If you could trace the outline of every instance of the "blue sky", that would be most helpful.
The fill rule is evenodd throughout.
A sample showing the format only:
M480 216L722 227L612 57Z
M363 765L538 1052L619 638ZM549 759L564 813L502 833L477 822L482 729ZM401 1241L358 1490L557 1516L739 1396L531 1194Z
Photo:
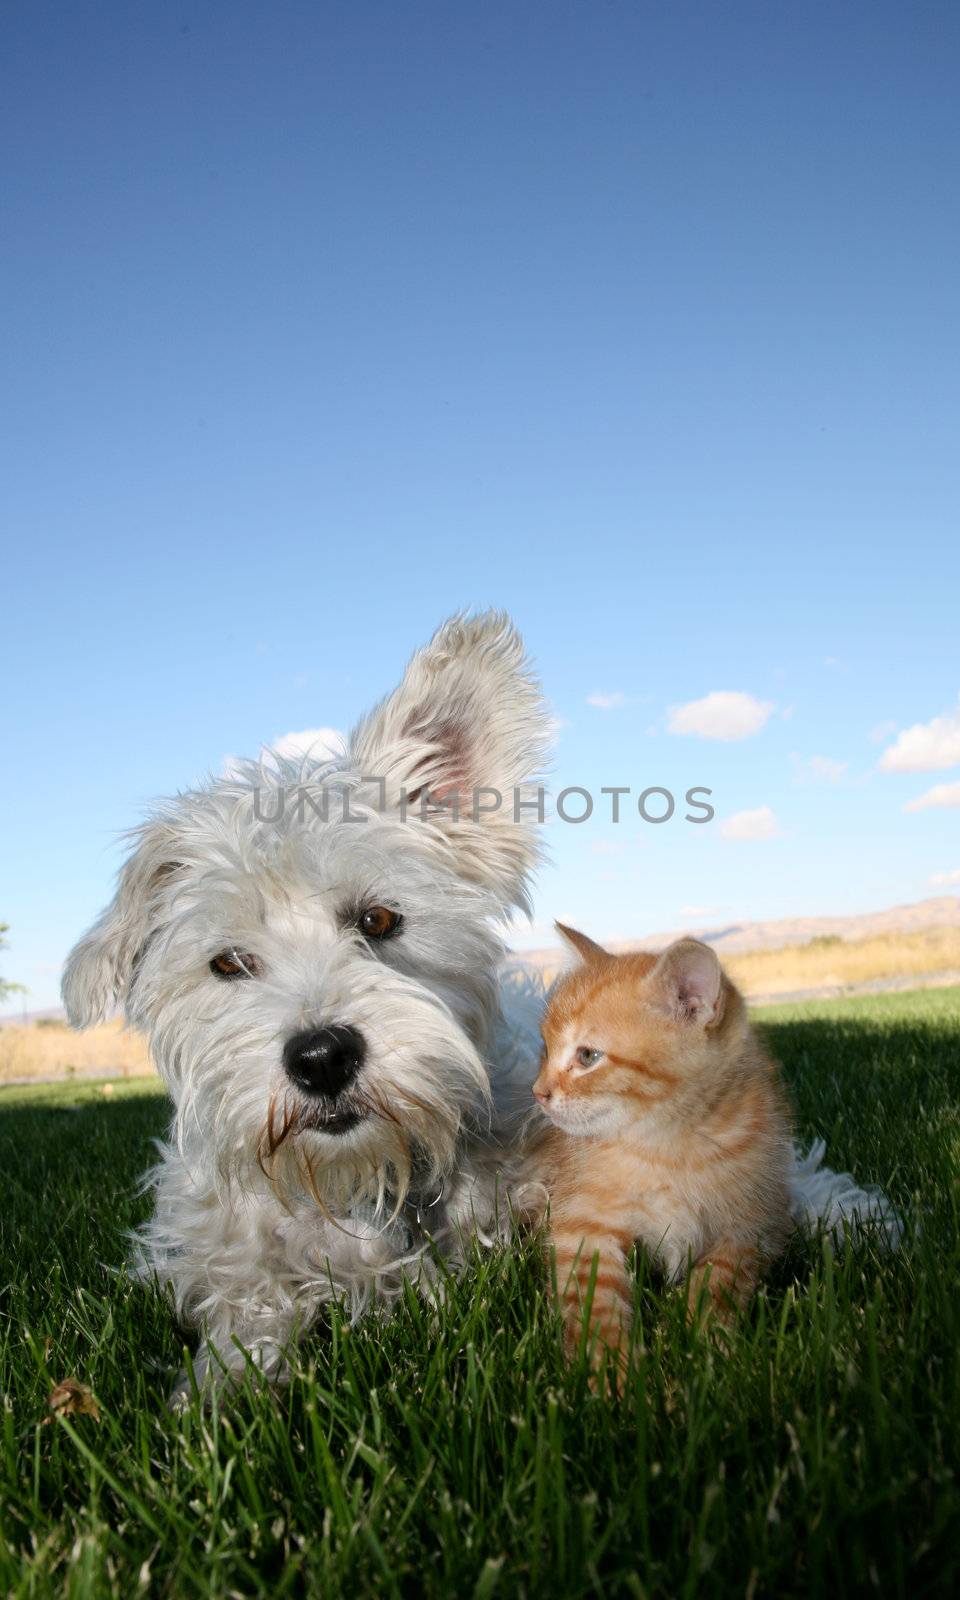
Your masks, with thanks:
M149 802L290 731L348 724L394 682L409 651L455 608L506 605L526 635L559 721L557 783L712 788L716 823L554 825L531 940L559 913L600 935L756 917L867 910L959 889L958 610L958 218L960 15L955 4L375 3L118 5L14 7L4 21L5 304L3 643L6 677L0 918L12 924L1 971L29 985L31 1007L54 1003L62 955L109 896L119 837ZM718 693L752 697L685 713L676 710Z

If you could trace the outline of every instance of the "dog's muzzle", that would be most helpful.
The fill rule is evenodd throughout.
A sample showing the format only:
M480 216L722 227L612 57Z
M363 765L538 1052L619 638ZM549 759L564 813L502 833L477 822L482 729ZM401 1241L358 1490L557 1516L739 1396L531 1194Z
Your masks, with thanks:
M366 1047L363 1035L356 1028L343 1024L304 1031L290 1037L284 1046L283 1061L285 1072L292 1083L305 1094L329 1103L332 1116L319 1125L333 1131L339 1131L359 1119L359 1113L346 1105L340 1113L332 1104L355 1079L363 1063Z

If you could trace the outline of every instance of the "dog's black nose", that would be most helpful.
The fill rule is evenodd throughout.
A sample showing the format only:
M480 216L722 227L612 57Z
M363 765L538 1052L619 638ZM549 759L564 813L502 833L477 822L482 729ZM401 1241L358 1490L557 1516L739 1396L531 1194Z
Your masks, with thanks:
M332 1099L353 1080L362 1065L365 1052L365 1043L362 1033L348 1025L333 1025L326 1027L302 1032L287 1039L283 1054L284 1068L289 1078L304 1091Z

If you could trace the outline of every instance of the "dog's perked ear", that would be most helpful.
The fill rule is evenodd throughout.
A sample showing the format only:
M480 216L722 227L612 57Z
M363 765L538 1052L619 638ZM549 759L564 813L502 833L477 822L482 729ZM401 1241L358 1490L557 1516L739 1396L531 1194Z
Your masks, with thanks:
M487 612L472 617L456 616L442 625L428 645L414 655L401 682L355 729L348 743L352 767L381 781L385 803L394 808L404 792L412 816L419 796L426 791L440 806L427 820L445 831L457 830L457 845L464 874L495 890L505 901L525 905L525 876L536 857L537 794L523 791L541 772L549 744L549 715L539 684L529 666L519 634L505 613Z
M62 998L71 1025L82 1029L105 1019L116 1004L124 1002L139 957L158 922L160 893L165 883L177 868L171 831L164 822L150 823L137 833L137 845L121 870L114 900L68 954L62 981Z

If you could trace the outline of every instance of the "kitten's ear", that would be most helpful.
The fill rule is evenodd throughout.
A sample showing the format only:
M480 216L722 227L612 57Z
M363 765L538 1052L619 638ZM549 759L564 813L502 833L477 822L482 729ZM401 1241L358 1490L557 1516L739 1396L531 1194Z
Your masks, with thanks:
M659 958L647 981L653 997L653 1005L675 1020L692 1022L704 1027L718 1023L723 1013L724 1001L724 985L722 969L715 950L697 940L689 938L679 940L667 948Z
M591 964L608 959L609 953L594 941L584 934L559 922L555 922L556 929L567 943L587 964Z

